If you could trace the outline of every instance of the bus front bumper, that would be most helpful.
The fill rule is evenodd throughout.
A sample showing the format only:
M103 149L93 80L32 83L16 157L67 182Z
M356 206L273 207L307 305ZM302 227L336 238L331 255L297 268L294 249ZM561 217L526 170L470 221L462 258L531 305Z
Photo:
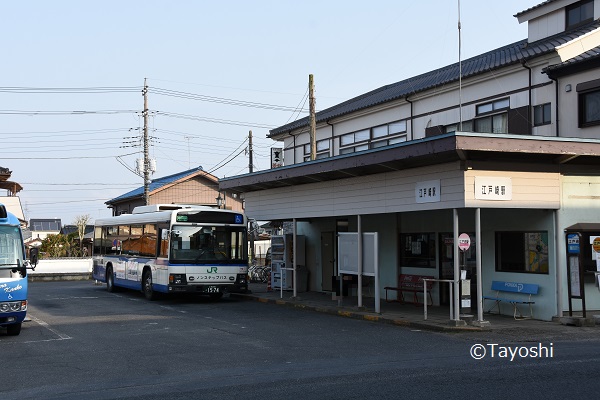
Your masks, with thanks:
M222 283L218 282L212 283L208 282L204 283L189 283L179 275L171 275L175 277L169 281L177 283L169 283L168 288L168 293L191 293L211 295L215 295L225 293L244 293L248 292L248 280L246 274L238 274L234 283Z

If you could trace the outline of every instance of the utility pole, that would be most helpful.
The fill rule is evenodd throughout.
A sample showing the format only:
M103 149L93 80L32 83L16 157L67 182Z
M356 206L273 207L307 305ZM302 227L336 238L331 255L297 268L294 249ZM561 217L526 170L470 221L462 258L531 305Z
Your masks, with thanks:
M144 197L145 205L149 205L149 170L150 170L149 153L148 123L148 89L145 77L144 82L144 87L142 92L144 100L143 121L144 119L143 134L143 138L144 158L143 162L144 186Z
M461 131L463 130L462 109L462 68L461 49L462 45L461 40L461 18L460 11L461 7L460 4L460 0L458 0L458 44L459 50L458 48L459 66L459 123L458 130Z
M250 260L252 263L255 259L255 239L254 241L255 235L254 229L256 225L252 220L250 223L249 241L250 245ZM253 173L253 151L252 132L250 129L249 134L249 145L248 149L249 155L249 173Z
M314 85L313 76L311 73L309 76L309 109L310 115L310 159L315 161L316 157L316 123L315 108Z
M252 173L253 171L253 144L252 140L253 136L252 137L252 132L250 129L249 134L249 145L248 149L249 153L249 173Z

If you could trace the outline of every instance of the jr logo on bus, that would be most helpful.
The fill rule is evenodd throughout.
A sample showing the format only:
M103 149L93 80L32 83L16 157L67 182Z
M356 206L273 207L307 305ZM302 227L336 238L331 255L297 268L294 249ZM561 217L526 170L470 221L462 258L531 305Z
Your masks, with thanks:
M209 269L207 269L207 273L217 273L217 269L219 268L215 267L212 267Z

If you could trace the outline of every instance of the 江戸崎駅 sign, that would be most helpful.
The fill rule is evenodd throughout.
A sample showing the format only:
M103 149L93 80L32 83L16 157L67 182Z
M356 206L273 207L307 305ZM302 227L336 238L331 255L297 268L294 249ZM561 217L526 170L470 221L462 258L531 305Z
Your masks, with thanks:
M512 179L509 177L475 177L475 199L480 200L503 201L512 200Z

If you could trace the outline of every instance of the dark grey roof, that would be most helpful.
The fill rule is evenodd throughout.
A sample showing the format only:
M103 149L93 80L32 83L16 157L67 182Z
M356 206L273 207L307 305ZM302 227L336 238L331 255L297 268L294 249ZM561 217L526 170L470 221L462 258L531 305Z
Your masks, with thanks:
M74 233L78 233L78 226L74 225L64 225L61 230L60 233L64 235L68 235ZM85 228L84 233L93 233L94 227L93 225L86 225Z
M569 71L578 67L585 63L595 62L597 65L600 61L600 46L598 46L566 61L561 63L549 66L543 69L543 72L548 74L549 76L554 77L568 74Z
M547 0L535 6L531 7L528 9L522 11L514 15L514 17L517 17L521 15L526 13L544 6L547 4L552 3L559 0Z
M459 62L451 65L382 87L316 113L316 121L320 122L395 100L408 97L413 94L458 81L459 77ZM468 78L515 64L522 63L540 56L554 52L555 48L595 29L600 27L600 20L591 23L568 32L564 32L529 44L526 39L488 52L472 58L462 61L462 78ZM308 116L274 129L270 131L269 137L274 137L308 125Z

